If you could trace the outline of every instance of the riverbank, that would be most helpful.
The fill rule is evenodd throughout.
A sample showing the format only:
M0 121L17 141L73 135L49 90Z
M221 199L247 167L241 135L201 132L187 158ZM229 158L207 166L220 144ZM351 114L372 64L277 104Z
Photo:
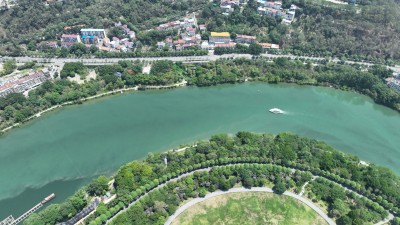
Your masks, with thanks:
M121 94L126 91L150 90L169 89L185 86L187 85L187 81L184 80L180 82L175 84L163 86L136 86L127 88L123 88L98 94L96 95L81 99L77 101L70 101L63 103L59 105L56 105L44 110L39 112L28 118L22 123L17 123L6 128L0 131L0 135L1 135L10 130L14 128L16 128L22 125L27 122L31 121L32 119L37 118L41 116L46 113L65 106L79 104L83 103L83 102L99 98L106 96L120 93Z

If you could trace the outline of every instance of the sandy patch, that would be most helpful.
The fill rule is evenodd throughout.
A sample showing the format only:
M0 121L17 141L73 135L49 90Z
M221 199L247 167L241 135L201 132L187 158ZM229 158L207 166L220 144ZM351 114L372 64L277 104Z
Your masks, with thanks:
M97 74L96 74L95 70L92 70L88 72L90 73L86 76L85 80L87 81L91 81L89 80L93 79L95 80L97 78Z
M145 74L150 74L151 68L151 64L149 64L144 66L143 65L142 73Z

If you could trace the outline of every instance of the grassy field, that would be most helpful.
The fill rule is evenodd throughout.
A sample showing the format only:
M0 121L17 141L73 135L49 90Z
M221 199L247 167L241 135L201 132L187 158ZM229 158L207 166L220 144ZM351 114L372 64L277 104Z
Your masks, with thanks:
M222 195L208 199L198 204L191 207L182 213L173 221L172 225L181 225L218 224L224 225L233 224L239 224L243 225L248 224L270 224L291 225L295 224L302 225L326 225L327 223L315 212L310 208L295 199L286 196L282 196L270 193L265 193L233 193Z

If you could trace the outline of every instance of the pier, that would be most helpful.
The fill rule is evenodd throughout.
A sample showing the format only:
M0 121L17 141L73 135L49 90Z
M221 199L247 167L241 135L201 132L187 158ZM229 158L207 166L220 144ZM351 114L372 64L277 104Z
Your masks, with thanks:
M30 215L39 209L46 203L56 197L54 193L43 199L43 200L33 207L16 219L14 219L12 215L11 215L2 221L1 220L0 225L15 225L19 223L25 219Z

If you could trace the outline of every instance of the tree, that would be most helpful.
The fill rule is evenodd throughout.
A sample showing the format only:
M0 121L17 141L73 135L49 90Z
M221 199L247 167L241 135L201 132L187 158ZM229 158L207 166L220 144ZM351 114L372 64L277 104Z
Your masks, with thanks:
M3 63L3 70L0 75L0 76L5 75L11 74L17 67L16 62L15 60L8 60Z
M150 74L154 74L159 75L164 74L172 70L174 63L172 61L166 60L158 60L152 64Z
M279 179L277 179L277 181L273 187L274 192L278 194L283 194L287 189L285 184Z
M97 206L96 211L96 213L99 215L105 214L108 210L107 206L102 202Z
M108 180L105 176L101 176L99 177L91 183L89 185L87 189L88 193L91 195L95 195L97 196L104 195L108 189Z
M333 203L332 203L330 208L329 215L330 217L334 217L338 218L342 217L342 216L347 214L350 210L350 208L348 204L346 203L341 199L335 199Z
M263 49L261 45L257 44L253 44L255 43L249 45L249 53L253 55L260 55L263 51Z
M92 44L89 49L90 53L94 54L95 53L98 51L98 47L97 49L96 45Z

